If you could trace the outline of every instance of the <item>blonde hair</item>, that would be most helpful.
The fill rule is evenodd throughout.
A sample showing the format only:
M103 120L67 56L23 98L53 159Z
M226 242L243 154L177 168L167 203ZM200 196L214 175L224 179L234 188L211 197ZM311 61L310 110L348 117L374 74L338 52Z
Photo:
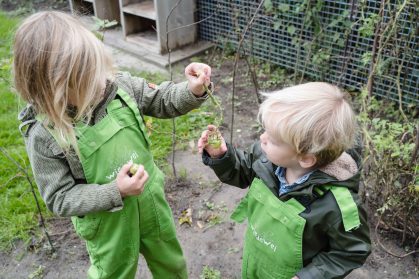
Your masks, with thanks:
M317 160L316 167L321 167L331 162L339 157L344 151L352 146L354 141L356 130L356 118L349 102L346 98L346 94L337 87L327 83L321 82L312 82L291 87L267 94L263 94L268 97L261 105L258 116L260 123L265 127L269 128L274 138L288 144L293 147L298 155L311 154L315 155Z
M99 102L107 79L111 78L113 73L112 59L105 49L103 43L96 38L94 34L82 25L80 21L70 15L55 11L37 12L25 19L16 32L14 42L14 62L13 67L15 87L21 97L27 102L33 105L37 113L45 116L46 123L54 128L56 134L61 141L73 146L77 150L74 123L83 119L90 120L94 108ZM76 107L75 115L69 115L68 109L71 104Z

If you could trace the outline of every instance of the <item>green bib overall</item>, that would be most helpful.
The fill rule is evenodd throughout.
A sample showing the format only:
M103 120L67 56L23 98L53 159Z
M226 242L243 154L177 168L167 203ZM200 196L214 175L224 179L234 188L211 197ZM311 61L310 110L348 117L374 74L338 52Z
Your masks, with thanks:
M78 235L86 241L91 263L88 273L88 278L134 278L137 269L139 253L143 254L154 278L187 278L187 272L186 265L180 245L176 237L175 228L171 210L165 198L164 191L164 175L155 164L149 149L149 140L137 105L124 90L118 89L118 95L122 100L117 98L110 103L107 108L107 115L99 122L93 126L77 126L76 131L81 160L87 183L104 184L114 180L122 165L130 161L144 165L145 169L149 174L149 178L141 195L124 198L124 205L122 210L113 212L100 212L71 218Z
M236 208L231 217L234 221L241 222L248 218L248 227L246 233L243 252L242 273L242 278L291 279L303 266L303 257L302 252L303 234L306 220L299 215L306 208L293 198L284 202L278 199L269 189L261 179L254 179L247 195ZM347 207L346 212L342 212L342 216L349 216L344 218L345 229L352 229L360 224L356 205L351 197L348 189L340 187L334 187L329 187L335 197L340 196L346 201L349 195L351 202L347 202ZM341 206L338 201L338 204L342 211ZM343 189L335 191L339 188Z

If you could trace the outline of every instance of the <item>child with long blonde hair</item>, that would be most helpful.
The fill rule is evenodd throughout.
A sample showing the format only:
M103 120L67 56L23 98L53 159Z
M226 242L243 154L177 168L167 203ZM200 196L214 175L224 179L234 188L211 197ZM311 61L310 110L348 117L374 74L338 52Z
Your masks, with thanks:
M14 43L14 81L17 92L29 105L18 115L22 122L20 129L24 137L34 176L42 197L49 209L59 216L71 216L77 234L86 241L91 263L88 273L88 278L134 278L138 263L139 253L143 254L154 278L187 278L187 269L181 248L177 239L172 214L164 195L164 174L156 167L149 149L150 144L143 120L143 115L165 118L181 115L201 105L207 99L203 85L210 83L211 69L207 64L193 63L184 68L187 82L180 83L164 82L158 86L124 72L115 72L111 58L100 41L75 18L65 13L50 11L37 13L25 19L16 32ZM135 175L129 172L133 163L141 164Z

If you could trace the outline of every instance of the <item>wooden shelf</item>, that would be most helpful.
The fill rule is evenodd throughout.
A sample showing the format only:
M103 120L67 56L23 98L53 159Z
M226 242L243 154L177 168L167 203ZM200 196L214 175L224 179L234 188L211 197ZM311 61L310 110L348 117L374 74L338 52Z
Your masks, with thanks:
M134 15L154 20L158 19L157 18L157 14L154 6L154 2L152 1L146 1L142 2L128 5L123 7L123 12Z
M88 2L93 4L93 0L83 0L84 2Z

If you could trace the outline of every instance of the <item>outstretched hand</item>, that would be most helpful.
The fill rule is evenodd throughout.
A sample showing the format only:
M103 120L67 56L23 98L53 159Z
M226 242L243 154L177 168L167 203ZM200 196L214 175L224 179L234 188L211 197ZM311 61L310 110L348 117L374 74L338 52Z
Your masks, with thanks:
M202 96L205 92L205 88L204 85L209 86L209 85L211 81L211 67L203 63L197 63L196 62L189 64L185 69L185 75L188 81L188 87L191 92L196 96L198 97Z
M209 154L211 158L220 158L224 156L224 155L227 151L227 146L225 141L221 134L216 126L212 125L208 125L208 129L202 132L200 139L198 141L198 151L201 155L202 154L204 149L208 154Z

